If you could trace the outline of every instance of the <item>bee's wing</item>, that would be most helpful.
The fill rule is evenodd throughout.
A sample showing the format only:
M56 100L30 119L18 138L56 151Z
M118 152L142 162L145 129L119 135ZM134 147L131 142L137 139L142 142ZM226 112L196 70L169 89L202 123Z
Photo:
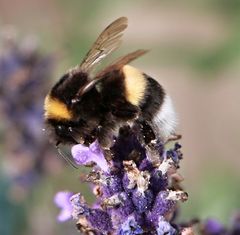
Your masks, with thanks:
M140 49L126 55L119 58L114 62L101 71L97 74L96 73L95 79L101 79L99 78L104 77L105 74L112 70L118 70L122 68L125 65L136 59L141 56L148 52L148 50Z
M119 58L114 62L98 73L96 75L94 79L90 81L85 86L80 89L77 95L77 97L79 97L94 87L101 79L102 78L104 78L107 73L113 70L119 70L125 65L136 59L141 56L148 52L148 50L139 49L122 57Z
M122 57L118 58L115 62L111 64L104 69L98 73L96 75L94 79L90 81L85 86L80 89L76 96L76 98L77 100L77 97L81 97L83 94L87 92L91 89L103 78L104 78L107 73L113 70L118 70L122 68L125 65L136 59L141 56L148 52L148 50L139 49Z
M104 29L102 33L99 36L85 57L83 61L77 68L78 69L85 72L89 72L93 67L95 65L98 63L110 53L119 47L123 33L123 32L127 27L127 25L128 21L126 17L120 17L109 25L108 27Z

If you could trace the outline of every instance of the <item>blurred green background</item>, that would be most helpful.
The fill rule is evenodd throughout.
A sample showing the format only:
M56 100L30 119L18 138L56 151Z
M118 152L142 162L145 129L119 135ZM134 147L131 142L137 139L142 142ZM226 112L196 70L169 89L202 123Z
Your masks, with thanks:
M240 0L202 0L197 1L184 0L180 1L174 0L162 1L154 0L112 1L108 0L94 1L72 0L68 1L60 0L0 0L0 33L10 26L15 28L17 41L28 35L32 35L37 38L39 47L42 54L51 54L54 58L54 71L49 82L49 87L70 67L79 63L97 36L110 22L121 16L127 16L129 20L129 26L125 33L124 40L121 48L112 56L117 56L140 48L152 50L133 64L140 69L155 78L165 87L172 97L179 117L179 125L178 132L183 135L182 141L184 157L180 173L185 177L184 186L189 195L189 200L181 206L181 220L187 220L193 217L207 218L214 217L225 223L229 222L230 215L240 207L240 161L239 154L240 130ZM53 204L53 196L57 191L66 189L74 191L87 191L87 186L79 183L79 172L62 163L55 152L51 156L51 165L46 159L44 164L49 168L32 187L23 200L17 200L18 194L12 197L11 184L5 172L4 167L7 157L4 138L6 134L4 119L2 117L0 127L2 142L0 146L1 167L0 186L0 234L5 235L23 234L46 235L77 234L72 223L58 224L55 219L58 211ZM4 50L3 45L0 50Z

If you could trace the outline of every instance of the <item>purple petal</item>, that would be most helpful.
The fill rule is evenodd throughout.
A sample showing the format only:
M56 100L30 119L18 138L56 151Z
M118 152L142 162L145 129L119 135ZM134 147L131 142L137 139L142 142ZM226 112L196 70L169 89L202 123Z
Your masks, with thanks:
M90 150L89 152L89 148L83 145L79 144L75 145L74 145L71 150L72 155L75 161L78 165L83 165L87 164L92 161L92 154Z
M78 165L85 165L91 162L95 162L103 171L107 172L109 171L109 167L107 162L104 156L103 152L100 147L97 141L94 141L89 147L79 144L72 147L72 155L75 161Z
M70 199L73 194L72 192L66 191L60 191L62 192L58 192L55 196L54 198L54 202L59 208L63 208L71 206Z
M66 191L62 191L57 193L54 198L54 202L61 210L57 218L57 219L59 222L63 222L68 220L71 219L72 209L73 209L71 203L70 204L70 199L73 194L72 192Z
M89 148L93 153L97 154L101 154L102 152L102 150L98 142L99 141L95 141L91 144L90 144Z
M58 216L57 215L57 220L60 222L64 222L72 218L71 213L71 211L65 210L61 210Z

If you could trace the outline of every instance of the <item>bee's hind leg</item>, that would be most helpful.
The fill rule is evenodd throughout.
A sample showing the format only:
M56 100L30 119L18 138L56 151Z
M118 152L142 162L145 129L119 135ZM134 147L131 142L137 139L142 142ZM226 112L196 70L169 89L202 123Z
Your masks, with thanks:
M139 140L141 144L145 147L147 156L150 161L151 161L153 165L159 165L161 161L161 159L163 148L163 142L159 137L158 139L158 134L156 133L154 128L151 124L151 123L145 120L142 120L137 122L138 127L140 127Z
M147 121L143 120L137 120L134 125L134 129L137 134L139 140L141 144L146 145L148 145L152 143L157 142L156 138L156 134L153 129L153 128Z

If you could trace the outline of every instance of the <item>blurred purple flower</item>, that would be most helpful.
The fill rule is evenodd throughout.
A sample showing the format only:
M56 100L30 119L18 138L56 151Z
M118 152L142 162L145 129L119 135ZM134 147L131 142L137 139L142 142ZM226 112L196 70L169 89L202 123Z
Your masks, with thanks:
M19 186L27 192L33 187L42 174L46 174L46 169L49 164L45 164L46 159L49 161L52 155L50 146L47 139L43 137L43 122L42 118L43 112L43 102L49 86L51 82L51 77L53 70L53 64L54 60L53 56L42 54L40 48L33 37L26 36L23 40L18 40L12 28L9 32L8 28L5 32L1 30L0 49L0 117L3 124L2 126L4 134L3 139L3 144L6 158L4 158L5 165L11 165L12 171L7 169L6 173L11 180L11 184Z
M223 234L225 229L224 230L224 226L218 221L219 220L213 219L212 218L207 220L206 221L204 225L204 230L206 234L210 234L212 235L214 234L219 235Z
M71 203L70 199L73 195L73 193L68 191L62 191L57 193L54 198L54 202L61 210L57 218L57 219L59 222L63 222L68 220L72 218L72 215L73 207Z
M232 222L231 235L236 235L240 234L240 212L237 212L233 217Z

